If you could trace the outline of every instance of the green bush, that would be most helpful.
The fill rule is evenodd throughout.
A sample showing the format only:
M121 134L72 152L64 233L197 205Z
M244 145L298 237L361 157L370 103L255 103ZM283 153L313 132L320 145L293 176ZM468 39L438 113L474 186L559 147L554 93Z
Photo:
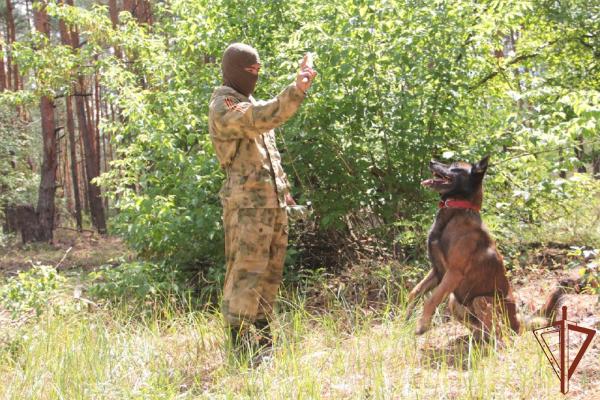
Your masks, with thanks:
M93 299L107 301L113 304L142 304L159 300L163 297L182 296L186 291L184 275L178 270L167 265L147 262L134 262L122 264L116 267L110 266L103 266L90 273L91 282L88 288L88 292Z
M54 267L42 265L36 265L27 271L19 272L16 276L8 278L4 284L0 287L0 303L11 312L13 317L32 312L39 316L60 288L61 284L65 282L65 278L60 275Z
M595 62L600 44L593 34L594 9L590 2L472 2L308 1L270 2L215 0L174 1L155 6L155 24L149 29L126 17L120 30L113 30L105 9L84 10L49 6L50 12L80 27L89 40L78 54L99 71L112 103L120 109L123 119L102 125L114 138L117 156L110 172L99 179L119 210L113 225L142 256L152 260L209 268L222 264L223 241L217 193L223 179L207 133L208 102L213 88L220 83L219 57L232 40L253 44L262 55L263 67L256 98L271 98L292 80L303 52L314 50L319 77L297 116L278 130L284 165L293 183L293 193L300 202L312 201L319 228L350 234L349 219L359 228L364 220L364 230L383 242L406 248L402 253L412 256L418 252L436 206L436 196L420 187L419 182L428 175L427 165L429 158L476 160L485 154L492 154L484 210L498 232L509 238L512 226L542 224L548 205L563 201L571 189L589 195L587 185L569 179L570 172L589 164L598 154L599 77ZM105 49L118 44L128 63L116 59ZM89 55L104 51L105 56L95 62Z

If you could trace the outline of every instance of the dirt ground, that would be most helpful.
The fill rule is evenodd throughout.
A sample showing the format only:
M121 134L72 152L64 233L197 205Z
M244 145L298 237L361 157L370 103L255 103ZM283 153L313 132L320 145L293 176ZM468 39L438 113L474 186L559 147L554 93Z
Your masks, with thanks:
M595 329L597 333L580 362L570 382L569 398L594 399L600 399L600 334L600 300L598 295L570 292L565 297L563 305L567 307L567 319L583 327ZM536 271L530 271L513 281L516 287L522 310L539 309L555 283L567 277L574 278L578 274L560 269L552 271L541 269ZM584 335L572 332L569 336L569 359L573 360L585 338ZM558 318L563 319L560 313Z
M26 270L37 264L57 266L61 270L76 268L90 269L104 264L118 264L118 258L132 259L133 254L118 237L110 236L103 236L90 232L79 233L75 231L66 229L56 229L53 244L32 244L22 245L20 241L15 239L7 246L0 249L0 273L4 275L12 275L19 271Z

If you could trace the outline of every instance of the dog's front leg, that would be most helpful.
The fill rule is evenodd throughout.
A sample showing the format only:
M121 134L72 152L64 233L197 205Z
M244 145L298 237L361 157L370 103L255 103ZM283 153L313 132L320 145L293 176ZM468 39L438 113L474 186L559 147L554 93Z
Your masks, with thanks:
M448 295L457 288L463 278L462 273L456 270L447 270L439 286L438 286L433 290L432 294L425 302L422 316L417 325L416 332L418 335L422 334L428 330L430 325L431 319L435 310L444 299Z
M408 302L406 314L406 320L410 319L417 301L419 298L434 288L439 282L436 274L434 269L431 269L424 279L419 282L408 295Z

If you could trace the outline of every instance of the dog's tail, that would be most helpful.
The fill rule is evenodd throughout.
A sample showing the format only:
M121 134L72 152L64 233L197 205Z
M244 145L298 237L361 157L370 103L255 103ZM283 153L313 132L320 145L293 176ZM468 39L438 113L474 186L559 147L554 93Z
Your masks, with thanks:
M554 322L556 315L557 310L560 308L564 300L564 296L566 292L566 288L562 284L554 290L548 297L544 305L536 313L537 316L547 319L549 323Z
M579 288L579 281L576 279L565 279L560 282L558 286L548 297L544 305L532 315L525 318L523 322L525 326L525 329L530 330L549 325L554 322L557 312L561 307L565 297L564 297L568 289L575 289L577 292Z

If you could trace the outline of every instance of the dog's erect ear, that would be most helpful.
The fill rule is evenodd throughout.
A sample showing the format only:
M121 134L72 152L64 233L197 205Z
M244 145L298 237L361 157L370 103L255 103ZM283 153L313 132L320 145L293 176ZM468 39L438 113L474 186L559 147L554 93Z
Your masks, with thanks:
M484 175L488 167L489 155L487 155L477 163L472 166L472 172L473 174Z

